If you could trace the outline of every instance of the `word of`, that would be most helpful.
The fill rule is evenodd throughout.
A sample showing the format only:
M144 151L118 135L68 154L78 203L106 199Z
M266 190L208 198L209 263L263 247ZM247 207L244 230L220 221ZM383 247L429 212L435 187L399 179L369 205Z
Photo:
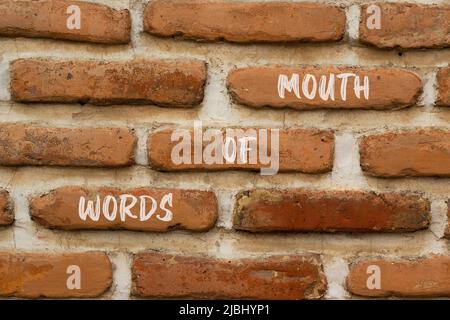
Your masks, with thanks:
M67 289L72 290L77 290L81 289L81 270L79 266L77 265L71 265L67 267L66 272L70 276L67 278L66 285Z
M366 284L367 288L371 290L377 289L381 289L381 270L379 266L375 265L371 265L367 267L366 273L371 275L367 278Z
M101 213L109 221L115 221L118 216L123 223L128 217L134 219L139 219L139 221L147 221L156 213L158 206L158 202L153 197L146 195L142 195L138 197L128 194L122 194L116 200L116 197L108 195L101 200L99 195L97 195L95 203L93 200L86 200L84 196L81 196L79 200L79 218L85 222L88 217L94 221L99 221ZM158 220L166 222L171 221L173 217L173 212L167 207L172 207L172 202L173 194L169 193L162 197L159 204L159 208L163 210L165 214L162 216L157 213L156 217ZM137 204L139 207L139 216L135 215L131 211ZM151 207L149 211L146 210L149 203L151 203Z
M350 78L353 78L353 88L355 96L359 99L361 99L361 92L363 93L364 99L369 100L369 80L368 76L364 76L363 84L362 86L360 76L352 73L342 73L336 75L332 73L328 75L328 81L326 75L322 75L318 82L315 75L309 74L305 74L301 82L299 74L293 73L289 80L288 75L280 74L278 80L278 93L280 98L285 99L285 91L293 92L298 99L301 99L300 90L306 99L312 100L316 98L317 94L321 100L326 101L330 100L335 101L335 86L336 78L340 80L340 97L342 101L347 101L347 86Z
M224 135L222 131L218 129L208 129L203 131L202 126L200 121L196 121L194 125L193 136L191 140L191 131L186 129L177 129L172 132L171 139L172 142L179 142L172 148L171 155L171 159L173 163L177 165L184 164L235 164L256 164L269 165L269 168L261 168L261 173L265 175L276 174L279 167L279 129L241 129L227 128ZM270 131L270 142L269 144L269 135L268 131ZM204 142L211 142L205 146ZM270 144L270 153L268 151Z

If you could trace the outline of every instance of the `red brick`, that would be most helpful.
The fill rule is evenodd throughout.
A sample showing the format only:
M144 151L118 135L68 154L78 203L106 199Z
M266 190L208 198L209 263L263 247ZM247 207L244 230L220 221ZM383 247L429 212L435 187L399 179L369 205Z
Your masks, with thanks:
M0 129L0 164L8 166L39 165L64 166L109 167L117 167L130 165L134 163L134 151L136 144L136 137L128 128L79 128L75 129L63 128L48 128L17 124L1 124Z
M450 176L450 132L444 130L434 129L421 129L421 130L398 132L390 132L383 134L363 137L360 142L360 149L361 167L365 173L373 176L386 177L425 176L439 176L446 177Z
M361 9L361 16L359 34L362 42L382 48L390 48L399 47L408 49L411 48L427 48L446 47L450 46L450 6L431 6L409 3L373 3L363 5ZM373 15L367 13L368 6L376 4L381 10L381 29L369 29L367 26L367 18Z
M333 132L326 130L323 131L314 129L279 129L279 170L285 172L323 173L328 172L332 169L334 153L334 137ZM190 151L191 159L191 164L184 163L176 164L172 161L171 155L173 148L182 140L171 141L171 137L175 129L161 129L150 134L148 141L148 158L151 167L158 170L167 171L194 170L207 170L211 171L224 170L248 170L255 171L263 168L267 168L271 165L262 164L258 155L257 163L240 163L236 160L232 163L216 163L208 164L204 162L198 164L194 163L194 153ZM191 145L195 146L194 131L187 129L191 138ZM267 150L271 149L270 138L269 143L263 145ZM211 142L204 142L202 150L202 155L206 146ZM223 138L226 134L226 129L220 130ZM252 128L232 128L245 131ZM270 137L273 133L269 130L267 136ZM244 136L249 138L250 134L245 133ZM257 143L263 142L258 138Z
M317 256L282 256L259 259L226 260L204 257L193 257L154 253L140 253L135 256L132 267L132 277L133 281L132 294L143 297L178 298L183 297L217 299L223 298L234 299L316 299L322 297L326 290L326 279L323 273L321 264Z
M186 229L196 231L205 231L213 227L218 216L217 199L213 192L194 190L168 189L154 189L142 188L122 191L116 188L110 188L88 189L75 186L69 186L56 189L47 194L31 199L30 212L33 219L46 227L67 230L90 229L121 229L145 231L168 231L176 229ZM86 209L88 201L93 201L95 209L97 196L99 197L100 208L101 212L98 221L94 221L90 215L84 220L80 217L79 208L80 198L84 197ZM110 196L117 200L116 217L111 221L104 216L103 208L105 196ZM136 218L124 214L123 221L119 204L130 205L134 199L128 198L121 202L120 195L131 195L137 198L136 204L132 207L131 212ZM153 201L147 197L143 203L140 196L152 197L156 202L156 210L149 219L140 219L140 208L142 202L145 209L144 215L151 211ZM110 202L108 216L114 209L114 204ZM169 203L166 195L173 195ZM164 210L169 210L172 215L169 221L169 214Z
M450 274L448 271L450 268L450 257L444 256L431 256L417 259L392 259L394 260L382 259L364 260L353 264L350 268L350 272L347 278L347 287L350 292L356 295L371 297L388 297L392 296L405 297L439 297L450 296ZM369 289L367 285L368 279L373 274L373 270L368 269L369 266L375 266L379 267L381 283L380 284L380 289L375 288ZM368 281L372 285L371 279Z
M25 298L66 298L97 297L109 289L112 281L112 268L109 260L106 254L97 252L54 254L44 253L16 253L2 252L0 255L0 296L11 296ZM73 284L69 277L74 274L73 270L69 269L70 266L78 266L80 273L80 289L72 287L68 288L67 284Z
M430 205L428 201L418 196L409 194L391 193L377 194L373 192L353 191L319 191L299 189L284 190L266 189L260 189L243 192L237 195L234 216L234 229L256 232L281 231L302 232L333 232L337 231L356 232L393 232L414 231L427 228L430 221Z
M437 75L438 89L437 105L450 107L450 68L444 68L439 71Z
M309 66L305 67L300 66L296 67L265 66L239 69L232 71L228 77L228 87L233 99L237 103L253 107L263 107L268 106L278 108L288 107L294 109L341 108L348 109L352 108L361 109L392 109L415 105L422 91L422 81L415 73L406 70L391 68L379 68L365 69L354 67L326 66L322 67ZM298 85L300 98L296 96L295 91L284 90L284 98L280 97L278 89L280 75L285 75L290 82L294 74L298 75L299 79ZM325 76L326 82L323 82L328 89L331 75L335 76L334 85L334 100L326 96L321 97L319 92L321 77ZM316 88L314 92L314 80L309 81L308 91L305 95L301 87L306 75L312 75L316 84ZM356 87L364 86L366 76L368 79L368 90L367 97L363 91L358 90L359 99L354 90L356 80L360 79ZM343 81L336 76L348 73L357 75ZM346 96L342 98L341 87L345 88ZM310 93L314 94L314 98L308 97Z
M11 64L11 94L13 99L20 102L47 102L109 104L135 103L177 107L198 105L203 99L203 95L206 78L206 67L204 63L196 60L135 60L126 62L80 61L61 61L26 59L18 59Z
M81 41L110 44L124 44L130 42L130 36L131 24L130 15L128 10L116 10L104 5L80 1L50 0L33 1L13 0L0 0L0 35L12 37L34 37ZM72 11L67 12L69 6L74 5L79 6L80 12L80 29L69 29L67 26L67 19L72 15Z
M13 207L12 201L10 197L8 192L4 190L0 190L0 226L3 226L12 224L14 220Z
M150 2L144 11L144 30L154 35L166 37L179 36L186 38L210 41L219 41L223 40L242 43L251 42L306 42L337 41L343 39L346 21L344 9L330 5L311 3L268 2L260 2L194 1L183 0L179 1L156 0Z

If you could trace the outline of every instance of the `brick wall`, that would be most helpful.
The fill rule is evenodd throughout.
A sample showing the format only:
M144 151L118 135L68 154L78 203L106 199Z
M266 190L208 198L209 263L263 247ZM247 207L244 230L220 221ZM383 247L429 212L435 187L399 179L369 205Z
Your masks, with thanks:
M154 297L309 299L347 299L363 297L450 297L449 205L450 191L450 64L450 8L447 0L378 1L382 29L368 29L367 22L376 10L363 0L287 1L155 1L26 1L0 0L0 243L0 297L98 297L109 300ZM260 175L261 164L174 164L170 157L173 146L169 135L177 128L191 129L199 120L204 128L257 128L280 129L280 172L275 175ZM361 82L370 81L370 91L349 89L343 91L337 81L333 99L323 99L320 89L322 75L354 73ZM110 215L79 217L79 204L99 197ZM300 87L281 98L277 92L278 75L299 75ZM81 11L81 28L67 28L67 19L74 11L73 4ZM142 199L153 199L156 209L150 216ZM301 86L307 74L312 87L316 81L317 93ZM109 209L116 203L121 213L113 216ZM127 211L126 205L136 200L135 206ZM81 283L71 276L80 272Z

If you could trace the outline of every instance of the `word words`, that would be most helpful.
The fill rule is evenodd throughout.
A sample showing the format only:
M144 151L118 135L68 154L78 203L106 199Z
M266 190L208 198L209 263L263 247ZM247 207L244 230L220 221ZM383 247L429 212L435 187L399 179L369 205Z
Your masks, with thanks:
M66 25L67 29L72 30L77 29L81 29L81 11L78 5L71 5L67 7L66 12L66 13L71 15L67 18Z
M72 290L77 290L81 289L81 270L79 266L77 265L71 265L67 267L66 272L70 276L67 278L66 285L67 289Z
M184 306L180 307L179 314L182 315L204 315L208 318L212 315L213 311L215 311L229 317L236 315L269 315L269 305L263 305L259 304L253 305L249 304L247 305L231 304L232 305L224 304L223 308L219 308L199 306L194 306L187 304Z
M146 195L142 195L138 197L128 194L122 194L116 200L116 197L108 195L101 200L97 194L96 200L86 200L84 196L81 196L79 200L79 218L85 222L88 217L94 221L99 221L101 213L109 221L114 221L119 216L121 221L124 222L128 217L134 219L139 219L139 221L147 221L156 213L158 206L158 202L153 197ZM173 194L169 193L162 197L158 207L166 213L162 216L157 213L156 217L158 220L166 222L171 221L173 217L173 212L167 207L172 207L172 202ZM130 210L137 205L139 206L139 216L133 214ZM151 202L151 208L147 212L147 207Z
M241 129L227 128L224 136L222 131L218 129L208 129L203 131L202 126L200 121L196 121L194 125L193 138L193 143L191 137L191 131L184 129L177 129L172 132L171 139L172 142L177 141L178 143L172 148L171 155L172 162L177 165L184 164L235 164L256 164L269 165L269 168L261 168L261 174L266 175L276 174L279 167L279 129L249 129L245 130ZM208 145L204 146L204 142L210 142ZM269 135L268 131L270 131L270 143L269 142ZM270 144L270 153L268 152L269 144Z
M360 100L362 91L365 100L369 99L369 77L364 75L363 84L362 86L360 76L352 73L342 73L336 75L332 73L328 75L328 81L326 75L321 75L319 82L313 74L305 74L301 82L299 74L293 73L289 80L288 75L280 74L278 80L278 93L280 98L285 99L285 91L293 92L298 99L301 99L300 90L304 97L310 100L315 99L318 93L320 99L324 101L330 100L335 101L335 86L336 78L340 80L340 97L342 101L347 101L347 87L349 79L353 78L353 88L355 96Z
M367 267L366 273L371 275L367 278L366 284L367 288L371 290L377 289L381 289L381 270L379 266L375 265L371 265Z
M366 21L366 25L369 30L380 29L381 29L381 10L379 6L374 4L373 4L369 6L368 6L366 11L369 15Z

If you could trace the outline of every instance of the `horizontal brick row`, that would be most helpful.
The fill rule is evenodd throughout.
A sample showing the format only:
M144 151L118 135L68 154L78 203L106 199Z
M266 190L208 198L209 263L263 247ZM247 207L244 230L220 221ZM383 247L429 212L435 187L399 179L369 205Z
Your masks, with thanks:
M369 259L359 261L350 266L350 270L347 279L347 289L352 293L356 295L368 297L449 297L450 295L450 256L435 256L405 259Z
M334 136L332 131L313 129L279 129L241 128L213 129L206 138L206 130L165 128L150 132L147 141L149 166L153 169L163 171L184 171L251 170L276 169L283 172L324 173L332 170L334 156ZM137 139L132 130L125 128L52 128L21 124L0 124L0 165L11 166L46 165L50 166L113 167L129 166L135 163L134 157ZM359 139L361 167L365 174L378 177L431 176L450 177L450 134L448 130L427 128L423 129L365 135ZM240 139L247 139L247 153L242 155L239 150L243 143ZM230 151L223 149L223 145L232 146ZM249 142L252 137L254 145Z
M241 43L266 42L335 42L343 39L346 27L345 8L333 5L315 3L269 2L248 2L173 0L157 0L149 2L144 11L143 18L144 31L155 36L168 37L179 37L204 41L227 41ZM86 2L61 0L44 1L0 0L0 14L2 18L0 25L0 35L14 37L36 37L115 44L128 43L130 39L131 21L128 10L118 10L99 4ZM446 5L425 5L410 3L389 3L374 2L361 5L361 15L359 28L360 42L382 48L425 48L448 47L450 43L449 27L450 7Z
M199 105L203 100L207 74L205 62L195 60L158 60L104 61L69 60L65 61L38 59L20 59L12 62L10 66L10 86L12 100L24 103L89 103L98 105L119 104L151 104L170 107L191 107ZM235 69L229 73L227 81L229 91L235 103L253 107L291 108L300 110L325 108L342 109L397 109L416 105L422 92L422 81L416 73L401 68L383 67L373 68L334 66L265 66ZM448 67L438 72L438 105L448 105Z
M0 296L5 297L11 296L25 298L79 298L96 297L102 294L108 290L112 282L112 267L108 257L105 253L97 252L53 254L43 253L30 253L0 252Z
M131 292L133 296L146 298L253 299L319 299L323 297L327 289L327 281L320 256L314 255L288 255L270 256L262 258L228 259L213 257L181 255L153 252L141 252L133 255L131 267L132 283ZM112 266L107 254L100 252L52 253L0 252L0 297L36 298L78 298L97 297L105 293L112 284ZM353 295L368 297L450 297L450 257L442 255L431 255L425 257L411 258L359 258L354 262L350 262L348 274L346 278L346 289Z
M132 294L141 297L176 298L186 297L204 299L218 299L222 298L235 299L318 299L324 295L327 284L320 260L317 256L277 256L260 259L237 259L227 260L214 258L181 256L156 253L140 253L135 256L132 266Z
M413 193L400 192L380 193L365 191L343 190L271 189L254 189L238 193L235 198L233 225L234 230L257 232L372 232L377 233L418 231L429 227L431 217L429 200ZM206 231L214 227L218 216L218 203L215 193L211 191L173 188L138 188L130 190L104 187L100 188L85 188L77 186L65 186L40 195L33 195L29 200L31 218L46 228L66 230L116 230L155 231L162 232L180 229L195 231ZM4 201L3 225L12 223L11 201L6 191L3 191Z

